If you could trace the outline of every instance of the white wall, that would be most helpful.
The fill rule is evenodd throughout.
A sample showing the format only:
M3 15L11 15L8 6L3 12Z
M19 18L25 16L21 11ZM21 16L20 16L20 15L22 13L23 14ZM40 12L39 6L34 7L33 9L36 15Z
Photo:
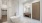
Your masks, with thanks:
M15 16L15 13L16 13L16 8L18 8L18 0L15 0L12 2L12 0L10 0L9 4L8 4L8 11L9 11L8 13L10 16ZM12 4L13 3L13 4Z
M1 13L1 7L2 3L1 0L0 1L0 20L2 16Z
M40 19L41 23L42 23L42 0L40 0Z
M1 6L0 8L0 20L2 16L1 13Z

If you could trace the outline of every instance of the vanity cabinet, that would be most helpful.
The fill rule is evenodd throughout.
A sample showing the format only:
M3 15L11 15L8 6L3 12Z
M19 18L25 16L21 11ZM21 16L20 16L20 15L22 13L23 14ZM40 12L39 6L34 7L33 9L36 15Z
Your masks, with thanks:
M32 18L38 20L40 20L40 2L35 2L37 3L32 3Z
M23 14L25 15L23 16L31 18L31 13L27 13L29 12Z

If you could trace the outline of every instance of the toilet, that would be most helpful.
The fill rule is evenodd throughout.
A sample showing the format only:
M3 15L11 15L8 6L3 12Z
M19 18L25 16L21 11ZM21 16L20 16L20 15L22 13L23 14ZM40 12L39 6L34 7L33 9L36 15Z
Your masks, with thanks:
M20 21L19 17L15 16L13 16L11 17L10 18L13 23L20 23Z

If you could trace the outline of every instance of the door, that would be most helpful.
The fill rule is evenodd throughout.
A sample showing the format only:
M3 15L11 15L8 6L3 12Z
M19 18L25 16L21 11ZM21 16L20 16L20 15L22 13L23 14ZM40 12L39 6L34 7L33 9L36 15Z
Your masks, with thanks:
M32 18L38 20L40 20L40 2L35 2L37 3L33 3L32 6Z

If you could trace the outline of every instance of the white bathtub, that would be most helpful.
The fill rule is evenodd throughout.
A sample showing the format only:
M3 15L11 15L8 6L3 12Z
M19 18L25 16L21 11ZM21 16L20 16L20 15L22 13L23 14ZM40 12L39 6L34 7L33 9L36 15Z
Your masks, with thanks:
M20 23L20 21L19 17L15 16L13 16L11 17L10 18L13 23Z

